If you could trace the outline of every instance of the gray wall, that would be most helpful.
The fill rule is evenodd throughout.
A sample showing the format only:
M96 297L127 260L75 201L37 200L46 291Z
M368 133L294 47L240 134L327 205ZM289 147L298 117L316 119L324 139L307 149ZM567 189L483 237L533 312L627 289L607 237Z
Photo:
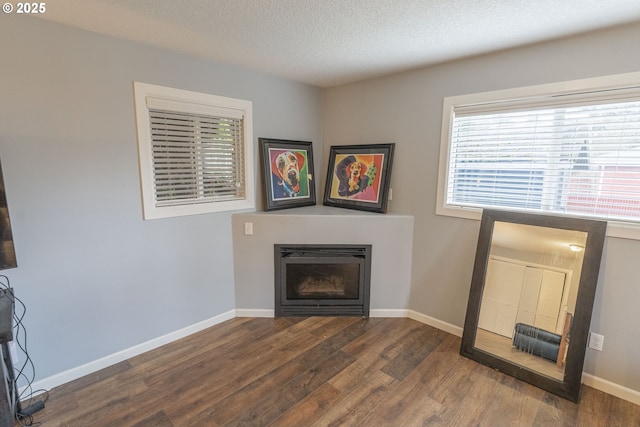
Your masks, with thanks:
M253 101L254 136L321 141L321 93L319 89L220 64L81 31L42 20L13 14L0 17L0 151L19 267L4 272L27 307L28 348L39 380L235 309L231 222L231 212L143 222L139 186L132 84L133 80ZM322 152L318 144L316 158L321 161Z
M391 212L415 215L414 253L410 309L458 326L463 326L480 221L437 216L435 212L437 180L443 97L635 71L640 70L640 57L637 53L640 36L640 23L619 28L469 59L325 90L323 106L324 147L326 156L330 145L387 142L396 142L396 148L392 180L393 200L389 206ZM588 349L585 372L640 392L640 343L637 339L640 316L637 306L640 299L639 271L640 242L609 237L606 242L591 329L606 336L603 353Z

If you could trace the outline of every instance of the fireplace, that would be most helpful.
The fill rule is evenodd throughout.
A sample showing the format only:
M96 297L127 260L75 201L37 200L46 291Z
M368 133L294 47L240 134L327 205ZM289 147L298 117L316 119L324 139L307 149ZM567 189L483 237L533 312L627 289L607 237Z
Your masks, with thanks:
M275 316L369 316L369 304L371 261L371 245L309 245L275 244L274 249L275 287Z

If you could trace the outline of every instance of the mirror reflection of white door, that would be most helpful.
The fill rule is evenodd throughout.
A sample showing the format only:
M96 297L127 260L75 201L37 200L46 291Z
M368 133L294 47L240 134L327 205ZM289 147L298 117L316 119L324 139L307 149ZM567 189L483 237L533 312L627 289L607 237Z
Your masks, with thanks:
M487 268L487 272L478 322L478 327L509 338L513 337L514 328L516 323L525 323L548 331L555 332L563 325L558 325L558 321L565 291L565 273L494 259L490 259Z
M565 281L565 274L560 272L548 270L543 270L543 273L538 300L534 326L547 331L556 332L558 328L558 319L564 291Z
M525 267L523 284L516 323L522 323L530 325L534 325L538 307L538 301L543 275L543 270L536 268Z
M522 265L491 259L488 265L478 323L478 327L510 338L512 337L519 304L524 273L526 267Z

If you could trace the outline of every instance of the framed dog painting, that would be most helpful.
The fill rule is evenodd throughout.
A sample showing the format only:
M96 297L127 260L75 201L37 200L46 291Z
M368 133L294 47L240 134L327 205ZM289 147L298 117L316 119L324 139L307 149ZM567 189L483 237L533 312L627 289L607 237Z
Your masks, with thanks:
M386 213L394 150L396 144L389 144L334 146L330 148L329 164L323 205L383 213Z
M271 210L307 206L316 204L315 186L313 181L314 173L312 142L283 140L277 139L259 138L263 169L265 197L266 201L265 210Z

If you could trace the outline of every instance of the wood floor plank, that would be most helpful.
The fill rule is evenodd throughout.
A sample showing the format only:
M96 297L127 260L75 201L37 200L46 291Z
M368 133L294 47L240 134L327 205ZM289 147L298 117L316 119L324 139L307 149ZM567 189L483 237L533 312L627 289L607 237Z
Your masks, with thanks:
M108 419L112 426L151 426L155 425L164 426L173 426L174 423L164 410L160 409L163 402L170 398L164 394L159 394L152 390L148 390L143 393L130 395L124 400L122 405L114 406L111 405L107 410L99 410L92 414L90 418L84 416L73 420L70 424L75 426L82 425L100 425L103 419Z
M350 321L348 317L335 319L347 326L338 332L322 340L310 351L306 352L299 361L306 366L312 367L318 364L331 355L341 349L356 338L362 335L368 330L374 327L378 322L374 319L358 319L354 322Z
M343 392L342 399L331 407L327 409L325 414L317 420L315 425L356 425L359 420L367 415L386 395L389 386L396 380L379 370L388 363L388 356L394 344L403 340L402 328L393 325L402 325L402 322L387 323L391 327L385 327L385 322L376 324L341 349L352 355L359 354L357 360L328 381L332 385ZM369 345L370 341L375 341L376 345ZM295 406L290 411L296 410Z
M609 425L614 426L631 426L640 427L640 421L636 418L637 406L629 402L609 396L610 400L609 408L607 408L608 420ZM598 414L594 412L593 416L598 418ZM597 390L589 389L595 391Z
M382 371L399 380L403 379L435 349L441 342L445 338L446 334L434 328L422 328L422 329L414 331L407 335L402 342L404 347L395 358L389 361Z
M460 338L409 319L326 317L283 318L236 318L53 389L44 409L36 413L33 421L44 426L141 427L203 426L207 427L248 426L292 427L323 426L431 426L601 426L640 427L640 407L583 385L579 403L573 403L460 356Z
M162 411L158 411L152 415L134 424L133 423L133 427L174 427L174 425L170 418ZM213 425L209 427L214 427Z
M293 377L302 373L309 364L308 360L304 364L301 358L309 359L303 353L318 345L319 339L315 336L309 335L309 331L325 330L322 334L325 338L329 338L359 320L355 318L343 318L335 319L314 317L316 318L301 319L293 324L287 331L280 331L270 337L269 342L275 347L268 355L267 360L262 361L251 369L245 366L242 373L238 374L230 383L224 383L224 389L232 391L226 395L224 390L214 390L217 401L207 402L196 400L197 408L190 404L188 414L196 411L195 415L181 415L185 412L174 415L179 421L193 423L197 420L205 421L210 419L214 419L221 423L226 421L241 413L248 404L257 401L262 396L275 392ZM279 369L281 364L291 361L284 369ZM176 408L184 409L183 405L177 404ZM170 412L175 413L174 408L170 408ZM266 318L264 322L270 322Z
M523 427L532 426L538 410L539 404L538 400L527 395L527 392L531 392L528 387L534 388L515 379L510 377L502 376L490 394L493 403L490 411L484 411L480 425L488 426L505 425L521 426ZM524 394L522 389L525 389Z
M242 325L242 327L251 331L254 339L261 338L268 335L272 335L289 328L294 324L306 319L298 318L293 318L281 317L279 318L256 318L250 319Z
M581 394L579 404L580 410L577 417L577 425L596 427L606 427L611 425L609 419L609 411L606 410L611 406L611 400L613 397L603 392L591 389L587 390L583 390ZM605 414L607 415L598 417L597 414Z
M329 384L325 383L294 405L273 421L268 424L269 427L291 427L308 426L324 414L328 408L334 408L343 396L342 392Z
M119 373L126 371L132 368L132 366L129 361L123 361L80 378L62 385L52 390L50 393L64 395L71 394L104 380L111 378Z
M281 334L285 334L287 322L276 319L258 319L252 325L254 333L249 337L245 337L224 347L215 347L209 350L208 345L202 346L203 350L194 353L191 359L176 365L167 367L173 374L167 371L146 375L149 387L164 388L171 388L179 390L184 394L194 389L194 384L200 383L202 378L219 378L214 387L220 387L233 380L253 366L261 364L265 356L273 354L274 349L271 343ZM272 333L256 332L259 328L273 332ZM245 327L248 323L241 325Z
M234 318L215 326L215 328L208 328L196 334L193 334L176 341L166 344L152 351L141 354L129 359L131 366L141 369L144 369L151 374L153 368L161 369L165 366L178 364L190 359L200 351L209 351L229 345L229 343L240 341L251 335L251 331L241 327L242 324L247 322L251 319L245 318ZM204 348L203 343L206 343L206 349Z
M133 397L143 395L148 389L141 378L115 376L93 384L79 392L71 395L76 401L77 406L72 410L68 410L67 406L63 412L58 406L58 411L54 412L43 411L43 418L36 420L45 423L49 422L47 415L53 416L60 425L99 425L104 419L116 414L121 415L123 411L140 413L137 404L133 401ZM50 397L47 406L51 406L54 397Z
M363 319L355 317L340 317L336 318L326 317L316 317L315 325L309 325L307 328L307 332L312 335L323 338L327 338L336 334L343 330L346 327ZM376 319L370 319L373 324Z
M330 407L325 410L323 414L315 419L313 424L308 424L316 427L325 426L349 426L360 425L364 420L383 400L387 398L397 380L378 370L374 370L370 374L358 381L353 383L351 387L343 389L350 391L340 395L340 400Z
M576 424L576 420L579 410L579 406L562 398L547 393L543 396L541 404L534 420L534 425L549 425L566 427L575 426ZM588 388L584 387L583 390Z
M184 412L183 405L178 404L173 410L174 417L178 422L196 425L199 422L205 423L215 419L217 423L222 424L240 415L265 396L275 393L281 390L294 378L305 372L307 368L297 362L291 362L283 365L271 372L241 388L235 389L232 384L228 384L230 393L218 401L219 396L209 397L201 400L206 403L197 406L189 405Z
M180 358L174 362L168 363L163 370L151 370L145 375L148 386L169 387L188 387L193 384L194 378L203 374L212 375L218 370L226 370L235 367L239 364L247 363L251 358L268 353L273 349L269 343L261 339L257 339L252 336L248 336L244 339L240 339L225 346L219 346L214 343L207 342L191 354Z
M309 335L307 331L327 322L319 318L310 318L293 324L287 331L280 331L268 338L269 342L275 347L269 352L264 354L257 360L250 364L237 365L235 370L231 370L219 377L217 385L205 384L200 388L195 387L185 392L182 398L191 402L186 405L179 401L166 409L180 422L191 423L201 420L218 419L227 420L238 414L248 403L256 401L259 397L272 392L306 369L302 364L294 359L318 344L317 337ZM203 400L197 396L205 394L211 396ZM344 322L343 327L347 325L353 322Z
M240 426L245 425L264 426L275 420L290 408L323 384L355 360L352 356L338 350L327 357L319 363L292 379L288 385L265 397L249 408L244 413L224 424L230 426Z
M442 404L429 396L433 390L450 371L450 354L430 352L428 356L408 375L404 376L400 382L394 387L388 398L378 406L366 419L367 425L389 425L393 423L416 422L416 417L423 417L423 421L433 418L442 411ZM405 367L404 360L401 367Z
M384 358L389 359L396 356L393 347L399 347L401 342L408 334L426 326L410 319L396 319L392 322L380 322L358 337L343 347L343 351L347 352L358 358L368 352L384 353Z

